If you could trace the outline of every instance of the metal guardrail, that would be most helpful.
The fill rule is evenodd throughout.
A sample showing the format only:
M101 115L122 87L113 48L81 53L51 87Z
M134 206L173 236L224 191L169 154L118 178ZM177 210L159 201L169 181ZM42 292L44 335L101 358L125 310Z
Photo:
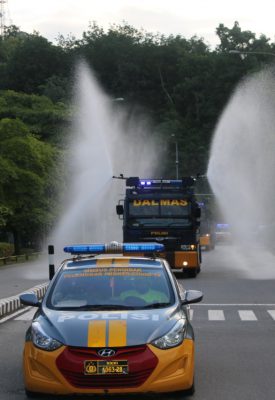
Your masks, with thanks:
M44 255L46 253L39 252L35 252L33 253L18 255L16 255L4 257L0 257L0 266L16 263L18 263L31 260L36 259L40 256Z

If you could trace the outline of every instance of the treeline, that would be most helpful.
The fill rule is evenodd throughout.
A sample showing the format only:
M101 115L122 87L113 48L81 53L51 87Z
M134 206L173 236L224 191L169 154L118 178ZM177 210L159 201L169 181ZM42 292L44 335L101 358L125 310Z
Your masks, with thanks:
M216 30L220 43L214 51L202 39L195 36L188 40L181 36L167 36L140 31L126 24L112 26L106 31L95 23L91 24L80 38L59 36L55 45L37 33L27 34L15 26L6 27L0 42L0 221L1 240L6 240L11 233L18 253L21 246L38 248L41 241L48 234L59 212L59 196L66 187L66 178L62 161L66 154L64 147L72 112L70 104L74 70L77 61L82 58L91 66L104 90L114 98L124 98L128 108L141 109L150 119L156 132L170 143L170 147L164 170L167 177L174 177L175 167L175 140L179 150L179 176L206 172L211 137L220 114L237 82L247 74L258 70L273 59L268 53L275 52L275 45L263 34L258 39L252 31L242 31L237 21L231 29L220 24ZM232 49L252 53L244 57L231 53Z

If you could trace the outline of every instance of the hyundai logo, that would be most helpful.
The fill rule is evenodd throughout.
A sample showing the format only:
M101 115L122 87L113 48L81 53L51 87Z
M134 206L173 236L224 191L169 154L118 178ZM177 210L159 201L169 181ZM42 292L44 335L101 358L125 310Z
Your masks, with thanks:
M110 357L115 355L116 353L117 352L113 349L105 348L106 349L101 349L97 352L99 356L104 357Z

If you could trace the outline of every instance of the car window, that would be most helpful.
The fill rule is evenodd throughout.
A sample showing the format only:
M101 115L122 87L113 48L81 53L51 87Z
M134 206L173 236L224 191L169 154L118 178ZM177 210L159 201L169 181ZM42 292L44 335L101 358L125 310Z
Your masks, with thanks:
M59 276L48 296L47 307L58 309L65 309L101 306L132 307L137 307L141 308L161 305L166 306L173 304L175 300L175 295L168 275L164 269L160 268L141 267L137 265L127 267L118 265L114 267L98 267L94 266L69 270L64 270Z

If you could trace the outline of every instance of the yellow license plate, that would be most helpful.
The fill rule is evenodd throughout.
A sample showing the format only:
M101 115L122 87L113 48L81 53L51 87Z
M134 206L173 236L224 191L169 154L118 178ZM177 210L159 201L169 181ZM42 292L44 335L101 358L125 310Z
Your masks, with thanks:
M97 361L93 360L87 360L85 361L84 362L84 374L87 375L101 375L122 374L128 374L128 361L126 360L110 361L101 360Z

